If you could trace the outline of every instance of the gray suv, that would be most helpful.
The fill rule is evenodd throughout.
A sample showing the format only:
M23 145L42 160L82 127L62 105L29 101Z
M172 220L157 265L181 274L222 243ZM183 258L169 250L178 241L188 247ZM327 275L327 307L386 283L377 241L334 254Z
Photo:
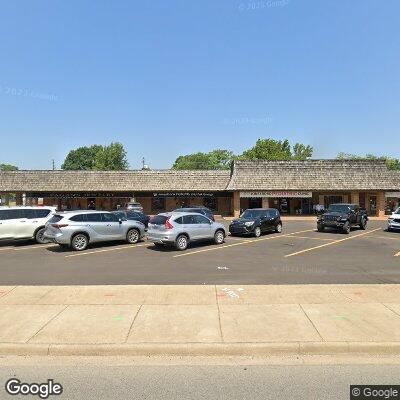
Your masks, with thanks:
M127 221L120 219L113 213L102 211L90 211L76 211L56 213L48 222L44 233L44 237L64 247L70 247L74 250L79 251L86 249L89 243L122 240L132 244L136 243L144 236L145 230L145 226L141 222L131 220Z
M221 224L213 221L203 215L196 213L190 213L174 212L172 213L165 213L159 214L151 219L148 225L148 240L152 242L157 246L169 245L173 245L179 250L185 250L188 246L190 242L201 241L206 240L213 241L217 244L221 244L225 241L226 232L225 227Z

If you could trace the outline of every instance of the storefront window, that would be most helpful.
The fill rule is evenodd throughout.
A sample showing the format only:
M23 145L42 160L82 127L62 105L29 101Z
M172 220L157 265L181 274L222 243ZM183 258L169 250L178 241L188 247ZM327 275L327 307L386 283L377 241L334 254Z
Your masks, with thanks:
M151 207L153 212L154 211L158 212L160 211L164 211L166 207L165 206L165 198L157 197L153 197Z
M399 206L399 198L387 198L386 200L386 204L385 211L387 215L388 215L394 212Z
M218 209L218 199L214 197L205 197L203 201L204 206L213 211L217 211Z
M325 196L324 199L324 203L325 209L328 209L330 205L331 204L342 203L343 201L343 197L341 196L337 196L331 195L333 196Z

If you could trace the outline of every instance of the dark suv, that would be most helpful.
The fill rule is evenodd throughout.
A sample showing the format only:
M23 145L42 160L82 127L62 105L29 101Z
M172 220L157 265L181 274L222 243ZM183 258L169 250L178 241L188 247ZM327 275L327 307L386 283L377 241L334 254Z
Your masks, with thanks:
M248 209L243 212L239 219L233 220L229 226L229 231L232 236L243 235L253 235L258 238L263 232L272 231L280 233L282 230L282 222L278 210L273 208L263 209L257 208L259 209Z
M322 232L326 227L335 229L347 234L349 234L352 227L356 226L363 230L365 230L367 226L368 217L365 209L362 209L356 204L339 203L341 204L331 204L326 212L318 217L317 226L318 231Z
M198 213L199 213L205 216L213 221L215 221L215 220L214 216L211 210L205 207L199 206L197 207L188 207L180 208L173 210L174 213L179 212Z
M142 222L145 226L147 229L150 218L149 216L143 213L136 211L127 210L125 211L113 211L112 213L116 215L123 220L134 220Z

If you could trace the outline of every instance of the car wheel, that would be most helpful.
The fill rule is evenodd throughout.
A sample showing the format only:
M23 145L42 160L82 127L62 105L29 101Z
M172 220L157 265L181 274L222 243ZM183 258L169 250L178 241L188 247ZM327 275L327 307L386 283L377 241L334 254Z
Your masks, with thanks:
M318 232L324 232L325 229L323 225L319 224L318 223L317 228Z
M347 221L343 226L342 228L343 232L343 233L348 234L349 234L351 229L350 228L350 223Z
M275 227L275 231L278 233L281 233L282 231L282 224L280 223Z
M45 228L39 228L35 234L35 241L40 244L44 244L49 243L49 240L45 239L44 236Z
M367 222L365 218L363 217L362 216L360 223L360 229L365 230L367 226Z
M187 236L183 235L181 235L177 237L176 242L176 246L177 250L181 251L185 250L188 246L188 240Z
M387 232L391 232L392 230L389 226L387 229Z
M89 243L89 241L88 237L84 234L77 234L72 238L71 245L72 249L76 251L82 251L86 249Z
M221 244L223 243L225 239L225 235L223 231L221 230L217 230L214 236L214 242L217 244Z
M254 236L256 237L260 237L261 235L261 229L260 227L256 227L254 230Z
M133 228L133 229L128 230L126 238L126 241L130 244L134 244L138 242L140 238L140 232L136 229Z

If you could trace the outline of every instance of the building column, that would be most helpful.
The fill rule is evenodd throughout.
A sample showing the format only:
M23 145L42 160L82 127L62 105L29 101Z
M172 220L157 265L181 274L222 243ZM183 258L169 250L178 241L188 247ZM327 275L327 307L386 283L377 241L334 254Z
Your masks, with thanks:
M16 193L16 205L19 206L23 205L23 202L22 193Z
M262 208L267 208L271 207L269 205L269 198L265 197L263 197L262 200Z
M236 218L240 216L240 193L239 191L235 191L234 193L233 191L233 216Z
M350 197L350 203L359 205L359 192L351 192Z
M377 195L377 214L375 214L379 217L381 217L385 216L385 211L386 203L385 192L378 192Z

